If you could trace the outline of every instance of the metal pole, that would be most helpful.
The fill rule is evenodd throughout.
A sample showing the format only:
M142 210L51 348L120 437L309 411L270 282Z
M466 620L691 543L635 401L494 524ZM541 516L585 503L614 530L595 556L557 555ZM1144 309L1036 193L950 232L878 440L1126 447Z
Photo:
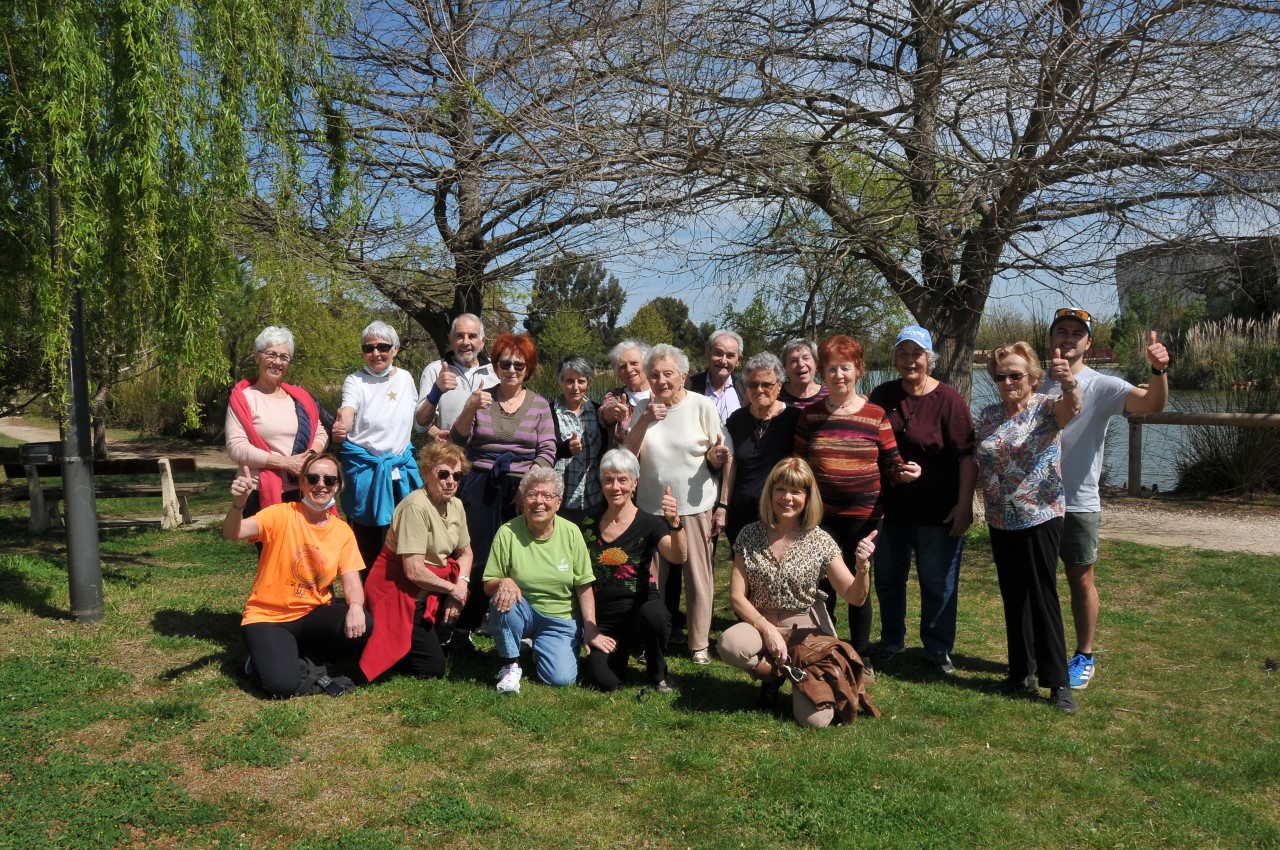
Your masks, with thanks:
M67 539L70 602L72 615L82 623L96 624L103 618L103 599L96 503L93 478L86 352L83 325L83 301L77 285L73 291L70 320L71 324L70 355L68 365L68 380L70 391L70 405L63 449L62 470ZM56 177L51 166L49 172L49 212L51 272L58 275L60 259L60 228Z
M1131 420L1129 424L1128 491L1131 496L1137 496L1141 492L1142 482L1142 424Z

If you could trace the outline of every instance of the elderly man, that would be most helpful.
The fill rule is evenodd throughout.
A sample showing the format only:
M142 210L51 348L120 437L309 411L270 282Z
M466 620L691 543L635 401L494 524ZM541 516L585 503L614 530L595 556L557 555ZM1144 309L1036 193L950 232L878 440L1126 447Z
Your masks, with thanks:
M1071 380L1080 384L1083 410L1062 431L1062 475L1067 503L1060 550L1068 581L1077 645L1068 667L1071 688L1085 689L1096 671L1093 646L1100 601L1093 581L1101 518L1099 487L1107 426L1111 416L1161 412L1167 404L1169 391L1167 373L1171 357L1153 329L1150 333L1146 353L1152 376L1147 388L1136 387L1119 378L1098 373L1085 365L1085 355L1092 345L1092 318L1086 311L1069 307L1057 310L1050 327L1050 347L1071 365ZM1056 395L1063 389L1046 375L1041 392Z
M441 359L428 364L422 372L418 396L422 400L415 413L415 430L420 433L426 431L435 439L444 442L449 442L449 430L468 399L477 389L489 389L498 383L498 378L484 351L486 343L485 334L480 318L474 314L464 313L455 318L450 329L450 348Z
M715 403L722 425L733 412L746 405L745 388L740 375L735 375L735 371L743 356L743 341L738 333L722 328L714 331L709 338L704 352L709 365L705 372L689 376L684 387L693 393L708 397Z

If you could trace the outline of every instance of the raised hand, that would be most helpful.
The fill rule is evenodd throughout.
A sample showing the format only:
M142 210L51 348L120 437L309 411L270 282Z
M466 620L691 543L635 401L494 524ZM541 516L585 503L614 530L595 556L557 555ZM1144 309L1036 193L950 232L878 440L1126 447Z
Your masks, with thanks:
M232 482L230 489L236 508L243 508L256 485L247 466L241 466L236 477Z
M1156 330L1150 330L1148 344L1146 351L1147 357L1153 369L1162 369L1167 368L1171 360L1170 356L1165 346L1158 342Z
M674 528L680 524L679 509L678 503L672 493L671 486L666 486L662 500L662 513L667 522L669 527Z
M859 564L868 563L873 555L875 550L874 540L878 535L878 529L873 531L857 543L855 550L855 556Z
M458 385L457 375L449 369L443 368L434 384L443 392L447 392L455 389Z
M727 461L730 455L728 447L723 444L723 436L717 435L715 444L711 448L708 453L708 459L715 468L720 469Z
M1068 383L1071 379L1071 368L1069 362L1061 356L1061 349L1055 348L1053 357L1050 368L1050 377L1059 384Z

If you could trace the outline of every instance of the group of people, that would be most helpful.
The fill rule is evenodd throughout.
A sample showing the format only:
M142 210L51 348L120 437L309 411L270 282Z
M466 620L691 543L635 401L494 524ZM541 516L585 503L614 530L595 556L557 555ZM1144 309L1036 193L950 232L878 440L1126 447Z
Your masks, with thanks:
M1049 374L1026 342L993 350L987 366L1001 397L974 420L963 397L932 375L938 359L927 329L904 327L892 349L898 378L859 394L866 367L861 344L848 336L790 341L778 356L764 352L743 361L743 340L731 330L716 330L707 341L707 370L693 375L683 350L624 339L608 355L620 383L595 403L588 394L597 370L584 356L564 357L558 365L559 394L549 401L526 386L538 367L536 344L526 335L503 334L488 347L481 318L467 313L453 320L449 349L417 381L394 364L400 342L393 327L374 321L361 334L364 368L348 377L328 437L323 410L306 391L284 382L295 344L287 329L268 327L255 341L256 380L237 383L227 413L228 452L240 466L223 534L259 544L259 569L242 622L253 675L269 694L286 697L316 686L306 673L310 658L336 658L346 643L370 681L397 669L425 678L444 676L446 656L475 652L473 632L491 634L501 661L497 690L518 693L530 652L538 681L561 686L582 678L608 691L626 682L630 658L640 655L648 684L663 693L678 687L665 662L670 645L683 639L694 664L710 664L715 547L723 535L733 550L730 603L741 621L720 636L718 656L760 680L765 706L790 679L796 720L820 727L870 709L864 686L906 646L907 583L913 559L920 587L920 642L941 674L953 673L959 567L975 489L982 490L1006 617L1010 693L1044 685L1058 709L1075 711L1071 688L1086 687L1096 668L1091 646L1098 605L1092 577L1097 545L1102 434L1112 413L1160 410L1167 399L1167 351L1151 335L1152 384L1141 389L1084 367L1093 327L1087 312L1065 307L1053 318ZM1066 565L1077 629L1077 653L1068 661L1055 578L1060 553ZM837 595L848 603L849 641L840 642L833 626ZM879 645L872 654L872 586L880 609ZM415 458L413 431L430 436Z

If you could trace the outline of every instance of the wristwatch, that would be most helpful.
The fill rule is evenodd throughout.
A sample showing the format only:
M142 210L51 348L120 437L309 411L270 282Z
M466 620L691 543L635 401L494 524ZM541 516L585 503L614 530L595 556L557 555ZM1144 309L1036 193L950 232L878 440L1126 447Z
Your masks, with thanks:
M1154 367L1151 368L1151 374L1154 376L1163 376L1167 374L1168 370L1168 366L1158 369Z
M669 530L672 532L682 531L685 527L682 517L679 522L676 526L669 526Z

